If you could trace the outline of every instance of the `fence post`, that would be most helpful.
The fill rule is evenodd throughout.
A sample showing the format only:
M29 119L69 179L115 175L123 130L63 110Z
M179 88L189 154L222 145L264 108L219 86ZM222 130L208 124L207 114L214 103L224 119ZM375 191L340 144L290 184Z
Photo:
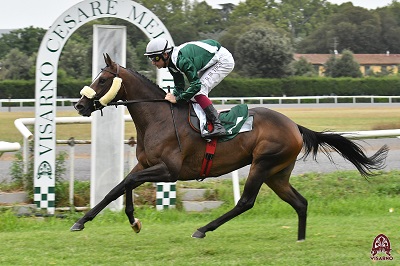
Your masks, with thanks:
M69 202L71 209L74 205L74 156L74 151L75 141L74 137L72 137L68 140L68 144L70 147L70 173L69 192Z

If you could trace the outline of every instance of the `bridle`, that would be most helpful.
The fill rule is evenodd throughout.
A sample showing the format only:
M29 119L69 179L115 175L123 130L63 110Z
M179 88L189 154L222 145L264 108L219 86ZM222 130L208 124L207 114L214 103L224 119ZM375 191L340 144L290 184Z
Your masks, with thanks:
M117 68L117 71L115 72L111 71L106 68L110 67L108 65L104 68L102 68L100 73L104 71L110 73L116 77L119 77L120 69L120 65L118 64L116 64Z
M103 88L98 95L97 92L93 98L93 106L95 111L98 110L100 110L102 115L102 109L108 105L110 104L108 103L105 105L102 104L100 100L103 96L105 96L107 92L107 88ZM108 64L106 67L102 68L96 78L103 72L107 72L113 75L115 79L116 78L121 78L119 77L120 69L120 65L118 64L116 64L116 72L114 72L106 68L109 68ZM122 82L121 81L121 86L124 86Z

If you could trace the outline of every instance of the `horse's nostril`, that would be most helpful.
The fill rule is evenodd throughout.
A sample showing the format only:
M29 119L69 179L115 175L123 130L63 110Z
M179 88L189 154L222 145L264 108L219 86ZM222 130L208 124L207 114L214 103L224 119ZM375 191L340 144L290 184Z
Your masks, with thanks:
M75 109L79 111L83 109L85 107L81 104L77 104L73 107L75 107Z

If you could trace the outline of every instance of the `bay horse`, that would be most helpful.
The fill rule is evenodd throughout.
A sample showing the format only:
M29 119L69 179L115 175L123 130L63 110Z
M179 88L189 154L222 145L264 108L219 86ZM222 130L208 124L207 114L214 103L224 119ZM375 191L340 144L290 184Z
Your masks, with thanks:
M123 101L129 112L137 129L137 146L136 151L138 163L123 180L106 195L103 200L89 211L71 227L71 231L82 231L86 222L91 220L112 201L125 194L126 198L125 212L134 231L138 233L141 228L141 223L134 215L134 209L131 191L145 182L172 182L199 179L207 141L191 128L188 122L188 103L180 103L172 105L164 99L166 92L138 72L120 66L111 59L107 53L104 57L106 66L92 83L81 91L82 97L74 106L81 116L90 116L93 111L100 110L110 102ZM253 116L253 129L248 132L240 133L232 140L218 143L209 177L216 177L233 171L247 165L251 165L244 187L242 195L233 209L206 225L197 229L191 237L204 238L207 232L212 231L233 218L252 208L262 185L266 184L284 201L291 205L298 214L298 241L306 239L307 200L288 182L300 151L304 150L304 158L311 154L315 161L318 151L322 151L332 160L328 153L332 149L352 163L362 176L369 177L376 170L383 169L388 150L385 144L373 155L368 158L360 145L336 133L330 132L316 132L297 124L281 113L263 107L249 108L249 115Z

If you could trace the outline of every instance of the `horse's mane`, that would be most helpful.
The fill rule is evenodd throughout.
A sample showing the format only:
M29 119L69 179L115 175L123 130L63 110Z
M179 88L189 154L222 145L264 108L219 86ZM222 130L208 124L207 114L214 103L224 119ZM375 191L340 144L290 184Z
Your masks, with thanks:
M137 77L141 80L148 84L149 86L154 87L160 90L165 93L165 91L154 82L144 75L135 70L126 68L126 70L132 74Z
M165 90L163 89L154 82L148 78L144 75L135 70L131 69L125 68L127 71L145 83L149 85L150 88L155 88L153 89L158 90L164 95L166 94ZM187 107L189 106L187 102L179 102L175 105L183 107Z

